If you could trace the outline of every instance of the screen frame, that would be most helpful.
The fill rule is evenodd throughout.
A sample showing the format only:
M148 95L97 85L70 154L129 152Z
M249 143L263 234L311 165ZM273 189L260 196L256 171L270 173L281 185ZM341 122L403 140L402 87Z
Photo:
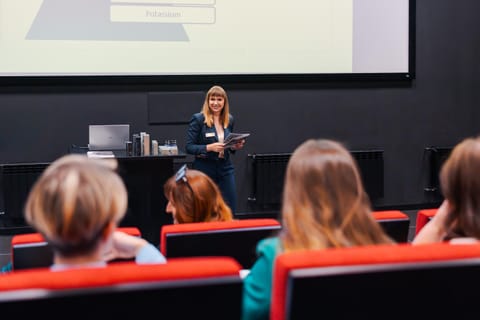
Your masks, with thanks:
M71 75L14 76L0 76L0 86L7 87L35 86L39 85L46 86L58 85L67 86L74 86L105 85L109 86L128 85L199 85L215 83L234 84L259 84L266 83L281 84L286 83L307 84L328 82L363 81L386 82L392 81L409 82L415 79L416 59L416 0L409 0L409 8L408 71L400 73L329 73L265 74L235 74L181 75Z

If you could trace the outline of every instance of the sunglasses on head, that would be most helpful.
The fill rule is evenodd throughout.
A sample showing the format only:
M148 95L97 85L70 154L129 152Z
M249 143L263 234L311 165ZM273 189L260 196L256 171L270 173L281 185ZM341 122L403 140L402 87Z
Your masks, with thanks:
M186 164L185 164L176 172L175 176L175 180L177 184L178 183L181 181L183 181L187 186L191 192L192 194L193 200L195 203L195 193L193 190L193 189L188 181L187 176L186 176L188 168ZM193 214L194 221L196 221L196 216L195 212L191 213L192 214Z
M182 180L188 184L187 178L186 176L187 168L187 164L184 164L183 166L179 168L175 175L175 181L177 182L181 180Z

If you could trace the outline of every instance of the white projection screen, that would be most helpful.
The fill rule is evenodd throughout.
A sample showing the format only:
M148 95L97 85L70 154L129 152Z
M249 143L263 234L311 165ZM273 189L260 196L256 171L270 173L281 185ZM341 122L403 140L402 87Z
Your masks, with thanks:
M165 0L0 0L0 80L28 78L125 77L168 79L196 79L222 77L257 79L279 79L304 76L314 79L325 77L332 79L356 76L369 76L381 78L411 79L413 75L414 29L414 0Z

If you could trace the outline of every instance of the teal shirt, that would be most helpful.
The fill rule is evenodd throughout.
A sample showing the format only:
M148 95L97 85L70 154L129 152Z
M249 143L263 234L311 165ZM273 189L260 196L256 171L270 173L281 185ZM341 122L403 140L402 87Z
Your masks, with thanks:
M280 242L278 237L263 239L258 244L256 249L257 255L257 259L249 273L244 280L242 320L261 319L269 319L273 273L273 269L275 258L282 250Z

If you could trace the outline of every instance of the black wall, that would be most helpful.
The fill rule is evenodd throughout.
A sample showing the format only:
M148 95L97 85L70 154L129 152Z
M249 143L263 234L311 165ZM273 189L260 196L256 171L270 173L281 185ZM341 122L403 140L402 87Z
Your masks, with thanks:
M379 208L393 207L402 208L429 207L436 199L424 190L428 169L423 148L430 146L452 146L467 136L479 134L477 120L480 116L478 109L479 96L480 22L478 18L480 2L476 0L417 0L416 11L416 78L409 83L353 82L281 83L221 83L228 91L233 113L236 119L236 131L252 133L243 151L236 153L235 159L238 193L238 213L256 211L247 200L251 193L252 181L248 153L288 153L306 139L323 137L341 140L352 150L383 149L385 161L384 197L375 201L374 205ZM193 93L207 90L213 83L192 84L104 85L100 83L95 85L37 85L0 87L0 163L50 161L67 152L70 144L87 145L89 123L130 123L132 132L145 131L161 142L166 139L177 139L180 149L184 147L186 124L159 124L149 121L149 93L169 93L164 106L170 117L179 95L170 92L184 93L191 98ZM163 100L157 96L154 101L157 116ZM194 111L200 110L203 98L190 108ZM178 105L179 112L184 114L184 102Z

